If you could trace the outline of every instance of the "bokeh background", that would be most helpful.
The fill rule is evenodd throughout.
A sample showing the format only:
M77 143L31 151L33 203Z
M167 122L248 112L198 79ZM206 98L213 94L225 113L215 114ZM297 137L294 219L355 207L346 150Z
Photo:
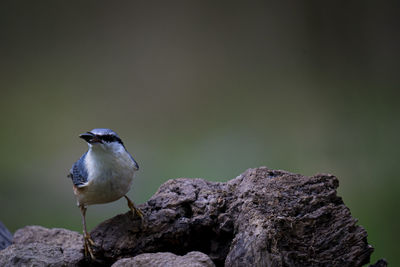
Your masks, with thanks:
M200 177L215 181L225 181L235 177L248 168L262 166L310 175L320 172L336 174L340 181L339 194L368 233L368 240L376 248L371 261L386 257L392 266L400 266L398 250L399 230L399 180L397 167L399 158L399 79L400 42L399 1L278 1L272 2L140 1L1 1L0 6L0 148L0 220L12 231L27 225L37 224L47 227L60 227L81 231L81 219L71 188L71 182L66 176L71 166L88 148L78 134L97 127L111 128L118 132L141 167L129 196L137 203L143 203L168 179L180 177ZM124 199L114 203L89 207L88 212L89 229L113 215L128 211Z

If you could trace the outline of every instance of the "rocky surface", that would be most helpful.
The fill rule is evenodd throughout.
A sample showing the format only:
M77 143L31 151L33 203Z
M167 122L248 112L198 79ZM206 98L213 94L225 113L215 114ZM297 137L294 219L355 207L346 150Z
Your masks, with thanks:
M82 252L83 243L82 234L64 229L60 229L56 228L52 229L48 229L40 226L27 226L17 231L14 235L14 243L6 249L0 252L0 266L75 266L83 262L84 256Z
M338 184L337 178L328 174L320 174L310 177L262 167L248 170L240 176L225 183L211 182L200 179L178 179L170 180L163 184L152 198L140 207L144 214L144 222L129 213L118 215L102 223L90 232L96 244L95 253L98 262L85 261L82 252L82 239L77 233L61 229L25 228L14 234L15 244L0 252L0 266L4 266L5 258L12 257L13 262L25 260L30 254L24 258L24 248L33 250L33 244L43 244L43 251L34 256L41 255L47 259L57 257L63 259L56 263L50 263L45 266L70 265L100 265L123 264L129 261L156 263L160 260L169 258L173 261L179 261L183 258L175 256L197 251L204 253L218 266L361 266L368 263L373 249L367 242L367 233L352 216L340 197L335 194ZM156 252L169 252L176 255L160 254ZM116 262L124 258L131 258Z
M178 256L174 254L167 252L160 252L158 253L147 253L141 254L135 257L122 259L113 264L112 267L129 267L133 266L140 267L175 267L179 266L184 267L215 267L214 263L211 260L206 254L199 252L191 252L183 256Z

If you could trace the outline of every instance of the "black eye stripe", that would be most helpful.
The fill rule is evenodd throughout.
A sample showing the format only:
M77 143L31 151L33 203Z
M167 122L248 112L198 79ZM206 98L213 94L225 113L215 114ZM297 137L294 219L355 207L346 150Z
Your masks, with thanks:
M103 141L108 142L117 142L122 144L122 142L120 138L116 136L112 135L99 135L98 138Z

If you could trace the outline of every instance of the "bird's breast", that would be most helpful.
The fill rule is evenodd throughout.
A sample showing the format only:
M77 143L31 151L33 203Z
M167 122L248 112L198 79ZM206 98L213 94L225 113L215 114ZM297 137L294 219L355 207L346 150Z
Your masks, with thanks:
M87 204L105 203L117 200L126 194L130 190L135 171L133 162L132 161L127 153L123 153L115 155L109 155L101 153L88 153L85 162L88 172L88 184L86 190L82 192L82 196L77 200L81 203L84 202Z

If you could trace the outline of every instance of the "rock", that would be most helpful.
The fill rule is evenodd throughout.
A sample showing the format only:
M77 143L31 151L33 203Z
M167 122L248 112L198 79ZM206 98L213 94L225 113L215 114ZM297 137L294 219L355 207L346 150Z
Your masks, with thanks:
M235 236L225 262L227 266L246 266L258 264L262 266L310 266L314 265L333 266L361 266L369 262L369 257L373 250L367 243L367 232L361 227L356 225L356 220L352 218L349 210L335 193L338 183L337 177L321 174L312 177L308 177L281 172L272 172L264 169L251 170L228 184L236 188L235 197L230 206L230 211L241 210L235 217ZM274 177L268 180L268 175Z
M12 235L10 232L0 220L0 250L1 250L11 245L12 241Z
M58 228L50 229L38 226L27 226L17 231L14 235L14 244L10 246L6 249L0 252L0 266L75 266L84 263L84 257L82 252L83 244L82 235L76 232Z
M8 267L21 266L62 266L62 262L63 255L62 251L60 247L48 245L43 243L30 243L28 244L15 244L8 247L7 249L0 251L0 266Z
M386 267L388 264L386 260L385 259L381 259L379 260L374 264L368 266L370 267Z
M335 194L338 183L337 177L327 174L320 174L308 177L283 171L271 170L264 167L249 170L227 183L210 182L200 179L176 179L167 181L149 201L140 207L146 216L143 224L130 213L119 215L98 225L91 233L92 237L99 246L95 253L106 263L110 263L116 258L122 258L147 253L167 251L180 255L193 251L200 251L208 255L217 266L311 266L315 265L360 266L367 263L373 250L367 243L367 233L362 227L358 226L340 197Z
M113 267L128 267L132 266L143 267L174 267L178 266L193 267L214 267L215 265L207 255L203 253L197 251L193 251L183 256L178 256L174 254L168 252L150 253L144 253L132 258L127 258L119 260L111 266Z
M80 233L60 228L56 228L50 229L39 226L27 226L16 231L14 235L14 244L26 244L39 242L40 243L44 243L49 245L53 245L61 247L65 250L70 248L72 249L81 248L83 245L83 238Z
M357 222L336 192L338 180L335 176L328 174L320 174L310 177L262 167L248 170L240 176L225 183L206 181L202 179L187 179L183 178L166 181L146 204L138 206L144 214L143 222L130 212L118 215L100 224L90 232L96 244L94 251L98 261L92 264L108 266L112 264L128 264L132 262L143 264L157 264L162 261L166 264L171 260L175 264L195 253L205 253L210 258L197 257L193 260L203 259L210 259L217 266L361 266L368 263L373 249L367 242L367 232ZM0 252L0 267L11 262L25 262L30 258L42 262L41 266L78 265L89 265L82 255L83 243L81 234L62 229L47 229L40 227L26 227L16 232L14 239L15 244ZM42 248L33 252L34 248L33 244ZM196 262L210 263L206 260L201 260ZM384 266L382 262L378 262L376 266Z

